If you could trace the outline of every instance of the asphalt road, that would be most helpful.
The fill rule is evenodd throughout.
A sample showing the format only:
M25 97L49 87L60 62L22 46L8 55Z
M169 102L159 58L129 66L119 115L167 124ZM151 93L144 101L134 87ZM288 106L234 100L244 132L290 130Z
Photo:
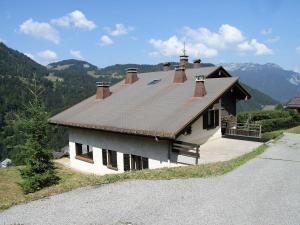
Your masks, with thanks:
M274 144L263 154L228 174L218 177L176 180L146 181L132 181L80 189L23 205L16 206L0 213L0 223L5 224L100 224L138 224L173 225L178 224L249 225L300 225L300 135L288 134Z

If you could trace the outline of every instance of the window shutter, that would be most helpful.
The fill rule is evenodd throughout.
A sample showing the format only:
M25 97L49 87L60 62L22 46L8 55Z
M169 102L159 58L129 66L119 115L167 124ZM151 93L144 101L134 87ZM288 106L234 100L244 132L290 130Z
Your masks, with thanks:
M215 113L215 127L219 126L219 110L216 110Z
M208 112L205 112L203 115L203 129L207 129L208 117Z
M148 169L149 167L148 158L146 158L142 157L143 170L144 169Z
M125 154L123 155L124 163L124 171L129 171L130 169L130 155L129 154Z
M76 143L75 144L76 155L82 155L82 144Z
M107 151L108 150L104 149L102 151L102 157L103 165L106 165L107 167Z
M111 151L111 166L115 168L117 168L117 152L115 151Z

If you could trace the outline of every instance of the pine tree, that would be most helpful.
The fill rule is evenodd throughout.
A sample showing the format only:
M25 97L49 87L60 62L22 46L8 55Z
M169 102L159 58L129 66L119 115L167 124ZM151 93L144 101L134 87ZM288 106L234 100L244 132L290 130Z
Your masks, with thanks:
M20 185L25 193L34 192L43 188L44 187L52 185L58 182L58 178L56 175L54 165L52 161L52 152L49 148L48 141L48 137L50 130L47 120L48 120L48 115L45 110L45 106L41 100L41 89L37 85L35 81L33 87L29 89L32 96L32 98L29 103L25 108L25 115L21 119L22 123L22 127L26 129L24 130L25 136L25 143L21 146L27 154L25 168L20 170L23 181Z

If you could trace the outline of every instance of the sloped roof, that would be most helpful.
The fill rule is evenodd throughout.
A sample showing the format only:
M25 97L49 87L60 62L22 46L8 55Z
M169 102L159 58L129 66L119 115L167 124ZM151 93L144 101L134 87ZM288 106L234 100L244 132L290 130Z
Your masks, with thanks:
M196 98L193 97L195 85L195 76L201 74L207 76L220 67L203 67L205 68L189 69L186 70L187 81L181 84L173 84L174 70L138 74L139 80L132 84L124 84L123 80L110 88L112 95L102 100L96 100L95 95L60 113L51 118L49 122L63 125L86 128L133 134L162 137L175 139L177 134L214 102L220 98L226 91L238 83L238 77L231 77L207 79L205 85L207 93L204 97ZM152 80L160 80L156 84L148 85Z
M295 109L300 109L300 93L290 101L287 105L288 108Z

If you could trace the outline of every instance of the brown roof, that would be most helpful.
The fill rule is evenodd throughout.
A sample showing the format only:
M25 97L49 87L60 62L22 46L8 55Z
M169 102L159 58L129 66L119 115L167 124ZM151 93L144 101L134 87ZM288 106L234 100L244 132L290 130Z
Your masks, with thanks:
M290 101L287 105L288 108L295 109L300 109L300 93Z
M215 71L220 67L202 67L204 68L190 69L186 70L187 81L181 84L177 84L173 83L174 70L170 71L153 72L138 74L139 80L132 84L126 84L122 81L111 87L112 94L104 100L96 100L95 95L90 97L70 108L56 115L50 119L51 123L77 127L111 131L132 134L163 137L175 139L182 129L201 114L204 110L221 97L227 90L236 85L240 87L237 77L214 78L205 80L205 85L207 93L204 97L196 98L193 97L195 85L195 76L201 74L207 76ZM156 84L148 85L152 80L159 80ZM244 93L249 96L248 92Z

